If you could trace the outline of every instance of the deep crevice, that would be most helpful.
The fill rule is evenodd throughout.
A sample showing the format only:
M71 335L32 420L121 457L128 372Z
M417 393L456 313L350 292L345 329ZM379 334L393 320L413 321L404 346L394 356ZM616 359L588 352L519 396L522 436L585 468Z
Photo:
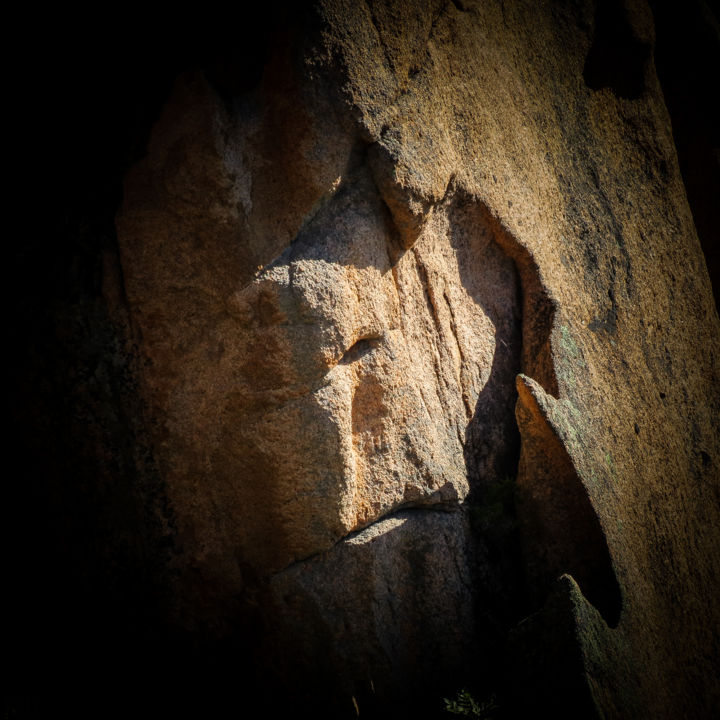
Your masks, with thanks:
M469 500L479 508L482 531L491 548L499 544L493 540L488 518L506 529L500 542L511 543L514 532L519 532L528 587L524 591L528 605L515 610L524 614L543 605L552 584L562 573L569 573L575 578L589 602L596 607L610 627L617 626L621 610L621 594L602 527L585 488L566 449L537 407L529 422L525 402L518 402L517 419L521 440L511 457L506 451L506 462L512 459L515 492L508 498L502 495L502 477L472 493ZM557 397L559 393L552 352L552 333L556 312L556 303L543 284L536 260L487 208L483 203L466 197L464 202L476 203L478 228L485 227L491 231L494 241L515 264L520 284L522 343L518 370L533 378L550 397ZM507 581L518 582L506 569L505 573ZM509 551L505 548L499 552L500 563Z

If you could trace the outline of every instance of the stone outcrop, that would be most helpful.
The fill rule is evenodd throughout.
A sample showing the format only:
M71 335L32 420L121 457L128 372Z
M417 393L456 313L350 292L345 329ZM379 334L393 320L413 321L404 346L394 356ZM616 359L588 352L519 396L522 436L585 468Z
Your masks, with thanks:
M670 123L654 64L654 17L645 0L606 3L505 1L319 0L269 26L264 62L185 67L175 77L150 126L144 153L124 173L122 199L113 218L118 244L103 253L101 301L109 369L88 371L90 394L106 375L121 377L97 404L100 430L88 453L112 459L101 440L126 422L120 454L148 480L126 504L144 508L139 524L152 529L138 541L162 568L162 622L180 635L229 643L217 664L232 678L241 663L248 688L272 688L274 710L303 705L319 716L422 716L442 711L442 701L465 686L512 718L543 709L562 717L704 717L718 704L720 553L720 323L679 168ZM107 428L105 405L121 407Z
M528 589L526 608L540 610L557 577L569 572L583 601L595 606L613 639L637 670L637 693L650 715L684 702L691 678L713 674L695 648L709 647L710 599L716 572L718 326L652 62L653 28L650 10L640 2L613 9L477 3L327 3L314 7L314 32L299 24L275 46L256 90L227 99L200 73L181 75L152 133L146 157L129 172L117 225L125 289L142 359L141 384L154 425L153 444L178 526L183 565L222 594L242 594L255 583L273 596L274 618L310 659L332 655L340 695L377 665L375 646L386 648L380 695L388 698L435 655L463 667L462 640L478 633L468 614L479 593L469 588L494 567L491 560L470 563L456 548L469 542L484 552L486 541L454 523L451 547L435 527L437 510L458 511L517 474L517 514ZM389 651L390 625L372 610L374 602L400 603L396 645ZM591 694L599 711L631 715L609 689ZM452 632L439 639L433 623L446 595ZM422 604L401 600L409 585L426 597ZM334 625L354 627L347 639Z

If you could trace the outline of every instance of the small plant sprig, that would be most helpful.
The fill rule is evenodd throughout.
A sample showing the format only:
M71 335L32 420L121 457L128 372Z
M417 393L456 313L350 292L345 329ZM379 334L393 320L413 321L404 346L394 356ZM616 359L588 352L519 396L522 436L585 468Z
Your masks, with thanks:
M483 720L490 720L492 713L499 708L493 695L484 702L477 702L466 689L462 689L455 700L451 700L444 698L445 707L446 711L454 714L467 716Z

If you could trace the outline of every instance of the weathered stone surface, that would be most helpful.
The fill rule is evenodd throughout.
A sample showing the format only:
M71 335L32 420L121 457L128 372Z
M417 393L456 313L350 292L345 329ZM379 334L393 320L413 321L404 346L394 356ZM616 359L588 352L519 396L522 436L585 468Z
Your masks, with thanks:
M603 618L587 600L571 576L563 574L552 584L543 609L524 619L510 633L506 654L507 672L515 691L510 696L510 716L522 717L535 712L534 701L538 696L545 698L544 705L547 711L570 717L600 717L645 716L644 702L638 681L643 669L634 665L634 658L623 645L623 637L611 630Z
M242 250L259 231L251 218L238 214L241 192L232 185L243 152L222 145L223 108L198 77L182 80L167 111L171 130L161 121L148 156L128 177L124 210L117 220L127 289L148 363L143 375L160 425L160 454L175 502L195 508L180 519L189 534L202 536L202 554L239 556L256 570L273 571L334 544L340 538L403 506L456 503L466 497L470 481L488 480L514 471L513 385L520 354L518 277L513 263L494 239L494 230L475 202L450 190L453 199L438 205L411 248L404 252L360 147L336 163L324 197L318 198L288 248L266 264L250 268ZM467 432L478 435L469 470L464 451ZM197 211L199 188L215 203L208 215ZM176 162L176 156L192 158L194 165Z
M280 677L294 677L296 697L326 695L327 702L336 704L338 715L351 714L353 697L363 714L393 709L400 714L423 710L427 697L441 698L456 691L458 683L470 681L495 638L479 627L474 600L475 561L467 520L461 512L441 512L416 509L398 512L347 538L326 553L294 565L273 577L271 584L272 601L278 622L276 643L287 649L289 637L294 653L278 653L281 661Z
M318 1L307 24L277 39L257 88L223 98L203 73L181 74L152 132L146 156L129 171L117 222L124 290L140 362L140 386L155 457L177 523L178 614L215 626L228 622L225 599L264 597L269 634L303 656L338 658L337 694L349 693L368 664L388 663L382 681L374 679L391 704L399 699L416 657L408 648L420 641L417 683L435 653L443 673L452 673L472 649L488 654L468 607L507 629L532 610L536 628L563 622L575 658L592 676L578 693L602 716L707 714L717 701L720 468L720 325L677 163L670 127L653 64L653 18L642 0L595 8L586 3L374 2ZM506 569L514 534L493 541L487 508L495 490L515 476L526 591ZM469 532L457 507L471 500L484 507L477 531ZM524 639L529 659L551 630ZM381 601L401 615L397 629L377 605ZM507 618L497 607L507 594L517 602ZM544 683L527 681L542 705ZM439 609L452 630L437 634ZM574 711L554 698L557 713Z

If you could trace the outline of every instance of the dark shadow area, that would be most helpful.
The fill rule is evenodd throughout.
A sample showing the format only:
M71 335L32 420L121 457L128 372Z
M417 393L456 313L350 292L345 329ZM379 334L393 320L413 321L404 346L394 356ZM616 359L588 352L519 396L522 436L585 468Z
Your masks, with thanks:
M527 388L523 384L518 403L518 422L523 438L523 447L520 457L517 507L523 530L523 547L533 600L538 608L543 602L551 586L560 575L567 573L575 579L584 595L598 610L610 627L616 627L619 621L622 603L619 585L613 569L606 539L596 513L567 451L543 415Z
M536 418L533 427L523 426L520 402L518 413L522 443L517 470L518 486L515 499L525 559L530 605L539 608L547 594L550 583L565 572L573 575L588 598L598 609L611 627L617 626L621 607L620 591L611 563L608 548L599 520L566 450L543 418ZM558 394L551 345L551 335L555 314L555 304L542 284L538 267L532 255L515 239L483 208L486 225L493 229L497 243L514 261L518 271L522 295L522 372L536 381L551 396ZM534 488L540 501L535 503L528 496L527 487Z
M600 523L565 449L543 419L531 429L515 420L515 375L522 370L527 371L552 395L558 395L550 342L556 307L542 284L535 258L479 203L468 197L455 197L451 212L451 241L458 252L463 284L492 320L497 340L491 373L479 397L468 429L465 453L472 490L468 500L478 547L477 606L484 625L494 627L494 656L511 653L513 667L490 663L484 666L485 692L499 691L504 711L511 715L522 714L540 699L549 706L592 708L588 687L582 679L581 652L570 615L564 617L555 636L552 631L525 633L515 628L520 619L543 608L535 625L554 617L552 587L561 573L573 574L589 601L596 606L611 628L618 624L621 606L620 592ZM499 308L497 294L481 284L478 293L476 273L487 273L493 253L500 253L512 266L513 302ZM539 657L548 662L552 656L553 668L560 673L551 686L567 690L562 700L551 697L548 683L532 686L533 666ZM471 242L472 252L467 252L467 235L490 239L490 246ZM514 693L527 680L528 703L519 702ZM503 424L496 436L492 433L494 422Z
M628 20L623 0L599 0L596 5L595 29L592 45L587 57L583 73L586 85L594 91L609 87L617 96L628 99L637 99L644 92L646 67L651 53L651 47L638 38Z
M295 564L271 578L267 606L278 622L271 635L270 655L263 665L280 680L276 686L284 688L277 700L289 711L302 709L313 717L332 718L443 718L443 697L453 697L463 685L477 685L492 651L490 625L478 625L474 613L473 543L468 533L468 519L458 506L453 512L421 508L399 510L344 539L329 551ZM445 562L452 555L456 562Z
M682 177L711 280L716 307L720 306L720 199L720 94L717 89L720 63L720 19L717 8L702 0L690 0L680 3L663 0L650 0L656 31L655 62L658 76L669 113Z
M478 491L489 484L501 482L516 475L520 439L514 416L514 408L516 396L515 377L521 369L522 339L522 317L520 279L513 261L497 243L493 229L487 222L477 202L457 194L448 211L450 222L450 243L456 253L461 282L470 296L492 323L495 331L495 347L492 366L476 402L472 417L467 427L465 456L472 492Z
M3 638L9 665L3 684L5 717L122 717L205 716L229 694L239 694L252 661L246 650L257 623L249 621L233 641L179 627L172 622L173 559L177 548L173 519L148 443L145 411L137 392L135 356L124 301L114 219L121 201L123 173L142 155L151 129L178 73L193 69L206 70L217 87L224 88L223 70L232 59L234 80L245 90L256 84L274 21L270 9L241 26L225 27L222 19L194 16L158 25L130 16L99 19L64 8L43 12L19 50L23 84L17 101L29 153L19 179L23 230L11 249L7 275L11 309L10 466L14 468L5 493L5 526L9 542Z
M522 295L519 276L514 262L497 243L494 231L476 200L459 191L452 199L448 209L450 242L457 256L461 282L473 300L490 320L495 330L495 349L489 375L476 401L472 417L467 425L464 452L470 487L468 499L473 527L482 548L482 563L476 588L478 595L477 608L487 623L494 626L496 642L503 643L505 631L515 623L524 610L524 582L514 506L514 491L520 447L520 437L514 414L516 398L515 377L521 369L522 341ZM486 663L485 672L493 674L493 663Z
M589 681L591 670L579 636L587 637L589 624L583 611L583 601L570 577L564 574L552 584L542 609L522 621L510 633L504 655L505 679L507 683L506 698L507 717L527 718L535 716L540 705L544 715L559 718L579 718L597 720L601 717ZM596 639L597 645L593 650L601 656L608 651L605 637L601 635Z
M535 259L528 249L518 242L489 211L484 205L479 204L479 212L482 220L492 233L497 244L514 263L520 281L522 346L521 359L522 372L537 381L550 396L558 397L558 387L552 355L551 337L556 311L556 304L541 281L539 269Z

